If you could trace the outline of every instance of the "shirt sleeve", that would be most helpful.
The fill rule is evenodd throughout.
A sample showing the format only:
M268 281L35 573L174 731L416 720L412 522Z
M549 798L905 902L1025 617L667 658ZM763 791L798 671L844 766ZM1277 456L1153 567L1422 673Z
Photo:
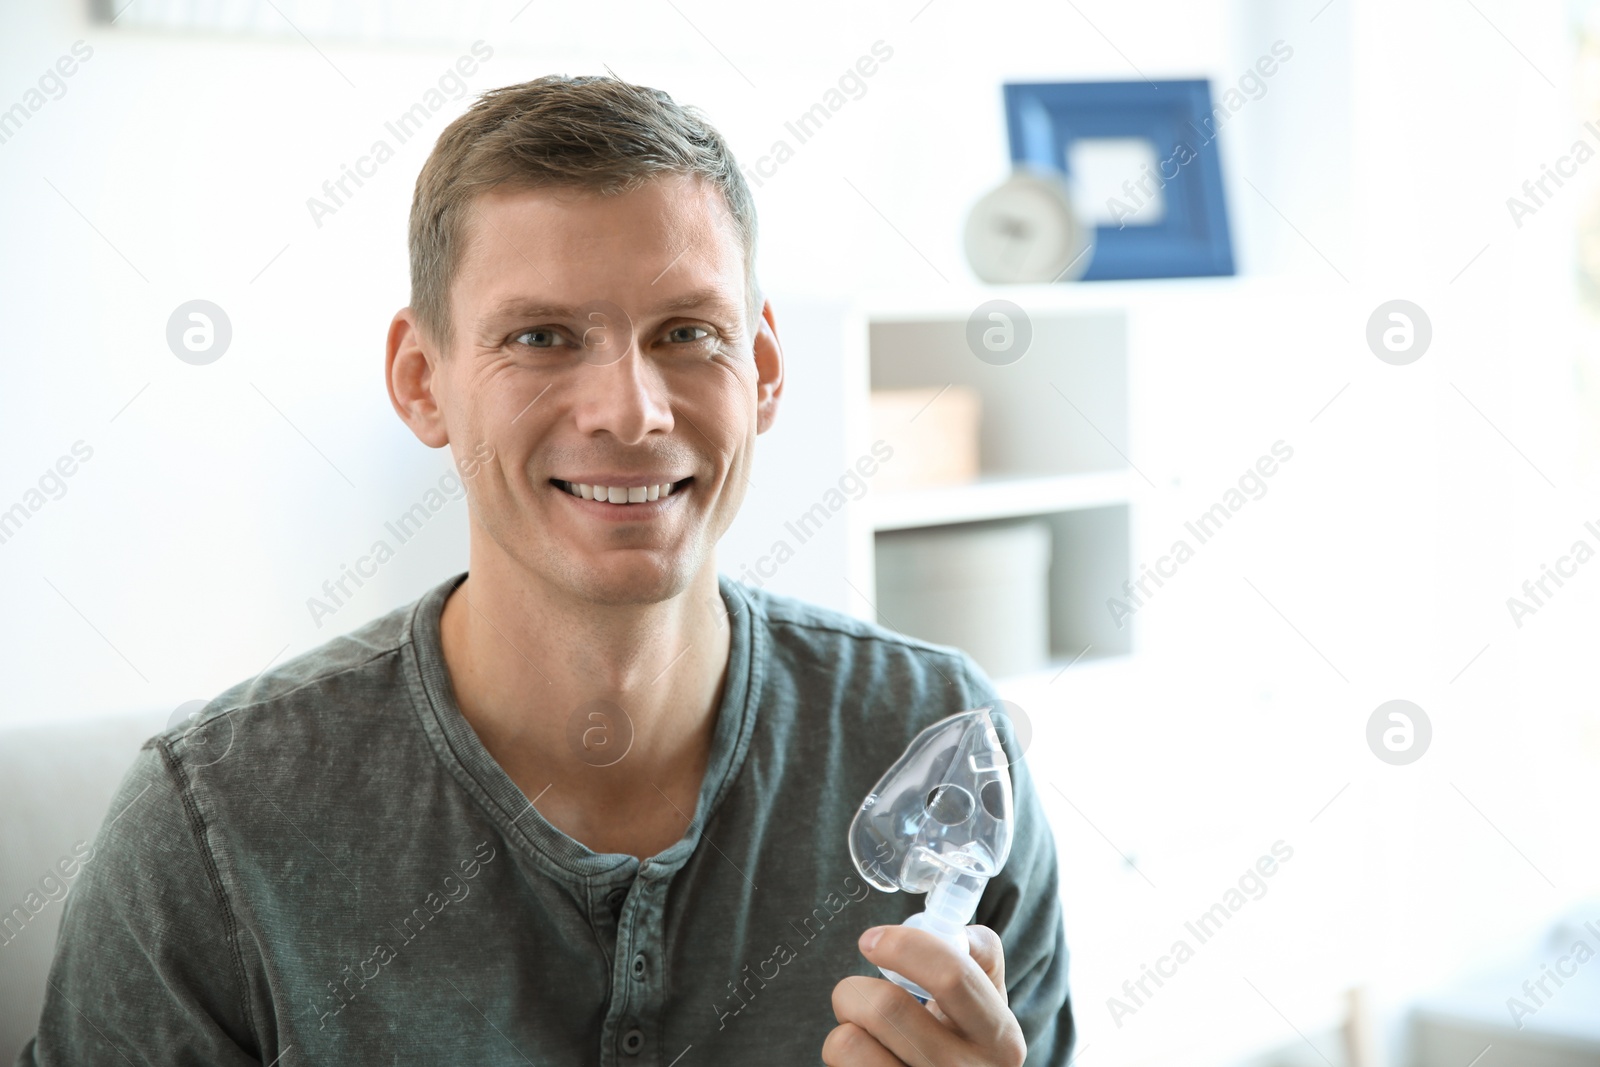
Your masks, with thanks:
M1026 1067L1065 1067L1071 1058L1076 1036L1068 985L1068 961L1059 891L1059 868L1054 838L1014 730L999 731L1010 761L1015 818L1012 849L999 875L986 886L973 922L995 929L1003 944L1009 1006L1021 1026L1027 1046ZM992 683L971 657L962 652L963 669L971 708L990 704L1004 710Z
M252 1050L255 1043L234 936L237 927L226 905L217 871L204 844L204 828L174 758L160 739L145 744L120 785L66 901L38 1029L16 1060L16 1067L65 1067L70 1064L235 1066L261 1063Z

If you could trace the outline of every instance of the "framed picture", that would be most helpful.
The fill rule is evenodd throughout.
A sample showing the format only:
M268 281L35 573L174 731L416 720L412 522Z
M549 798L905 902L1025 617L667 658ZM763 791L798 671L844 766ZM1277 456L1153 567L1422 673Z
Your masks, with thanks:
M1082 280L1099 280L1235 274L1217 141L1218 118L1214 118L1209 83L1204 80L1007 84L1003 86L1012 163L1064 172L1074 188L1079 208L1095 225L1095 248Z

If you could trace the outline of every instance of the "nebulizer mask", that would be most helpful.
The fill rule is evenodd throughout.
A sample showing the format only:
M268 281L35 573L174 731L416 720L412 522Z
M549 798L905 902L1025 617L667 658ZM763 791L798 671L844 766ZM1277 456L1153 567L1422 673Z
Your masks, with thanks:
M970 950L965 928L973 916L985 883L999 872L1009 854L1013 833L1013 796L1007 760L989 706L952 715L922 730L866 797L850 825L849 840L852 858L863 879L884 892L927 893L923 909L903 924L934 933L965 954ZM913 981L882 967L884 976L925 1002L931 995Z

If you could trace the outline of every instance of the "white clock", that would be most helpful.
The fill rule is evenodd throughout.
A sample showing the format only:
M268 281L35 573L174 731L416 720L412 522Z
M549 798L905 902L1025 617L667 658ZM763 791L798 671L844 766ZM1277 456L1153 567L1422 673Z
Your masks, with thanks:
M1002 184L984 196L972 207L965 228L965 252L973 270L983 282L1000 284L1069 281L1081 276L1093 255L1093 229L1076 210L1069 185L1064 178L1052 172L1019 168Z

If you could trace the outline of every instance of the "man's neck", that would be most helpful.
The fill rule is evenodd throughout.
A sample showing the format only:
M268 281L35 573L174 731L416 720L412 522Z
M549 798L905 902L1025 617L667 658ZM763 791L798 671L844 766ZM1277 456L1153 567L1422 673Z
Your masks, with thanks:
M440 624L443 652L460 709L490 753L554 825L598 851L658 851L678 838L692 816L709 753L728 664L731 630L722 611L714 563L709 563L681 595L656 603L617 605L581 602L502 559L475 560L468 578L447 598Z

